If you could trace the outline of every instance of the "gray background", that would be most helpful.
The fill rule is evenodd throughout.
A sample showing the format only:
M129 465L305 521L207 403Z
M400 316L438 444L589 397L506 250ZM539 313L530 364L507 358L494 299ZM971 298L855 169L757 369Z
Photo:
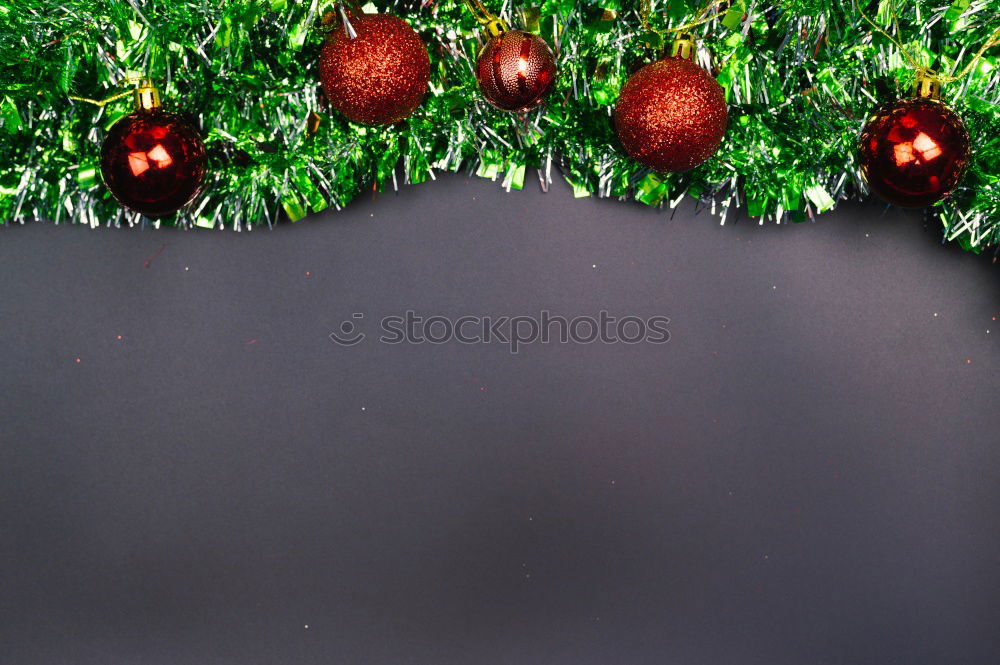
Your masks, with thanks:
M948 245L917 215L849 205L814 224L762 228L747 220L724 226L684 204L674 217L631 203L573 199L566 186L505 194L493 183L453 175L268 232L101 230L37 224L0 230L0 270L4 344L0 350L0 664L389 664L994 664L1000 661L1000 417L997 407L998 266ZM355 311L365 313L365 327L391 314L535 314L544 307L561 314L669 315L672 340L665 345L535 345L513 356L502 345L336 346L327 336Z

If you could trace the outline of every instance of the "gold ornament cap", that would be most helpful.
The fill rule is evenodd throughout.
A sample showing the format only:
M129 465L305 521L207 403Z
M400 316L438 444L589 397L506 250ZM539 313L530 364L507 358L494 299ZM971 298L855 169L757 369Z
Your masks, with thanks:
M696 43L693 36L689 33L680 33L676 38L672 45L671 52L671 57L678 57L689 60L693 60L696 50Z
M161 106L161 99L159 90L156 88L151 79L145 78L139 81L138 86L134 92L134 97L136 110L152 110Z
M482 27L482 29L488 39L492 39L497 37L508 31L510 27L508 23L491 12L482 4L481 0L466 0L466 4L477 21Z
M509 26L503 19L497 18L493 18L493 19L484 24L484 31L490 39L497 37L501 35L509 30Z
M912 92L915 97L931 99L936 100L940 98L941 83L934 75L931 71L927 70L918 72L914 80Z

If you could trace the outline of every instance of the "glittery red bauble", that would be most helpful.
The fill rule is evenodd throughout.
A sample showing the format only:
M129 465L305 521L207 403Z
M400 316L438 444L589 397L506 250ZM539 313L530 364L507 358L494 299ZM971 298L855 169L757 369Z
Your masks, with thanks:
M543 38L521 30L509 30L491 39L483 49L478 58L476 74L480 89L487 101L498 108L506 111L523 112L531 109L540 104L552 89L555 83L556 67L554 54Z
M162 217L171 215L191 201L199 192L204 178L206 165L206 152L198 131L180 116L157 108L136 112L119 120L110 130L103 144L101 156L101 168L104 181L111 192L122 205L150 217Z
M419 36L404 20L388 14L355 14L348 19L357 37L350 37L342 25L332 33L321 51L319 67L323 88L333 107L353 122L368 125L382 125L395 123L409 116L420 104L428 88L430 64L425 45Z
M911 208L928 206L947 197L964 175L970 157L970 140L962 119L941 102L927 98L915 98L900 101L877 110L868 121L860 137L860 161L862 173L873 191L888 202L898 206Z
M614 119L617 134L626 153L638 162L656 171L679 172L691 169L703 163L715 153L724 135L729 120L723 88L700 66L684 58L671 57L645 66L632 75L623 87L616 105Z

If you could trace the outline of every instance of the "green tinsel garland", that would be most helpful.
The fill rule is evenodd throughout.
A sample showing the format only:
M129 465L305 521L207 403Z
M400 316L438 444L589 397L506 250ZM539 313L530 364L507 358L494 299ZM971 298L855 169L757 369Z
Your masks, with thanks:
M422 182L442 171L469 169L518 190L534 168L545 187L556 168L580 195L633 198L650 205L676 205L686 194L708 203L723 220L731 206L744 204L750 216L779 221L802 221L833 208L838 201L867 194L856 163L856 139L862 124L877 103L898 99L913 75L897 47L865 23L851 0L736 0L700 29L699 63L712 67L730 103L730 127L717 156L688 174L661 176L641 168L617 151L610 115L619 89L636 66L656 59L663 46L658 34L643 31L638 0L546 0L539 6L486 3L513 23L543 36L558 53L559 79L547 106L523 118L495 110L481 99L472 70L480 39L474 19L457 0L368 4L364 10L388 12L406 19L425 39L432 61L430 93L422 107L406 122L390 128L358 127L327 111L318 83L316 59L325 35L320 18L335 7L332 0L2 0L0 7L0 220L7 222L34 218L96 225L134 223L140 218L120 208L100 182L98 154L106 129L132 109L128 100L101 108L68 100L70 94L100 99L121 90L124 77L144 73L159 81L167 108L189 113L205 132L212 172L204 194L186 211L163 223L239 229L345 205L365 186ZM1000 241L1000 95L997 55L990 51L963 81L945 87L942 98L966 120L974 143L975 158L960 190L928 211L940 219L947 237L977 251ZM963 66L1000 22L1000 4L994 0L859 1L865 11L889 31L906 44L929 66L946 73ZM661 0L652 7L659 27L689 22L705 6L701 0ZM306 132L308 115L315 110L324 117L316 134Z

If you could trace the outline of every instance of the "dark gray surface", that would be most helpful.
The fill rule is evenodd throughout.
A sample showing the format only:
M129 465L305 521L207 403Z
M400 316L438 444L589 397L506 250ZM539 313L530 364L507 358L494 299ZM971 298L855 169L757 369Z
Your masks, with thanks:
M343 213L254 233L93 230L37 224L0 230L4 345L0 351L0 663L7 665L401 664L994 664L1000 661L1000 415L997 411L998 266L946 246L914 216L850 206L813 224L760 228L749 222L723 226L685 206L674 218L627 203L573 200L566 188L505 194L492 183L447 176L440 181L357 202ZM534 314L545 307L559 314L667 315L672 339L666 345L535 345L514 356L500 345L336 346L326 336L355 311L372 320L412 309L428 314Z

